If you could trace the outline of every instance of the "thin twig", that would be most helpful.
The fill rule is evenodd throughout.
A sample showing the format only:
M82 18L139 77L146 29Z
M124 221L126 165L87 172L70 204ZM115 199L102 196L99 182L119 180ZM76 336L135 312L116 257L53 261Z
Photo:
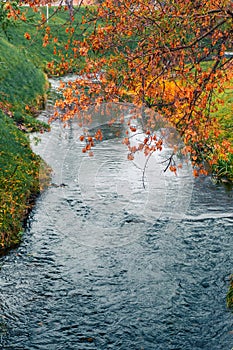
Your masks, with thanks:
M148 156L145 163L143 170L142 181L144 190L145 188L146 190L145 185L145 173L147 165L150 159L150 158L154 152L153 150Z

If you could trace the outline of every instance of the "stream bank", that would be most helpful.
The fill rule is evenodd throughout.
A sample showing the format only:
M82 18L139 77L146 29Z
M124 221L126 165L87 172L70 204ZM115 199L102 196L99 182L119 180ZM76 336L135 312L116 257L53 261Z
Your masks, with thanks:
M48 86L47 79L44 73L25 57L22 51L10 43L7 39L0 36L0 142L0 254L4 254L8 249L14 247L20 243L23 232L24 221L33 205L40 190L39 185L39 170L41 166L41 158L33 153L31 149L29 140L28 133L32 131L38 131L43 132L49 129L48 125L39 121L34 117L38 115L40 109L44 108Z

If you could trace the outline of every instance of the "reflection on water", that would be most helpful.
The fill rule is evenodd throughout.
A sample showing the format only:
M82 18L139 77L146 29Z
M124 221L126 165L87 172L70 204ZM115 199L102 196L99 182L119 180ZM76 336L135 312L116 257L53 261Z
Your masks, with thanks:
M60 186L51 186L39 199L29 220L23 243L18 249L1 259L0 300L0 343L3 349L45 350L130 349L163 350L167 349L198 350L230 350L233 346L233 316L226 308L225 299L233 264L232 249L233 205L232 192L226 192L223 187L214 186L209 179L192 180L189 164L185 165L177 177L163 172L162 160L168 151L151 159L146 170L145 190L142 185L143 158L139 155L133 163L126 160L127 151L119 138L106 136L105 141L96 145L94 158L81 154L82 144L78 137L81 132L75 123L71 129L64 129L56 122L51 133L43 136L41 143L33 147L54 169L53 182Z

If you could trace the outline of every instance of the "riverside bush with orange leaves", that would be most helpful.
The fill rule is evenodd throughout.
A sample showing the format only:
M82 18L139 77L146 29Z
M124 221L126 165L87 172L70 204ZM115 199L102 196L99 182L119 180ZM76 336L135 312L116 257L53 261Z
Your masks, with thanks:
M229 105L228 112L221 118L222 104L227 104L226 95L222 95L232 81L233 57L224 55L227 50L232 50L233 34L233 1L219 0L208 0L200 2L173 0L158 2L131 0L122 1L106 0L88 9L82 20L73 12L72 20L65 30L70 34L70 38L65 46L67 51L65 62L73 61L80 68L80 61L84 59L84 68L80 70L80 77L63 89L63 99L57 102L57 112L54 116L65 121L74 118L82 119L82 112L90 106L111 102L129 102L138 107L153 109L155 118L158 114L178 129L184 143L183 153L189 153L194 169L194 176L212 174L217 181L233 182L233 169L232 160L233 148L232 139L227 130L232 124L232 104ZM145 143L145 147L139 149L148 156L157 150ZM152 126L154 122L150 119L144 129L154 133ZM133 159L132 148L128 143L129 159ZM76 28L82 28L84 36L80 38ZM178 166L174 165L171 170L176 172ZM65 114L60 115L60 109L65 110ZM173 151L168 162L173 161ZM132 117L143 118L139 114ZM68 50L72 50L73 54L69 55ZM98 83L93 84L93 79Z

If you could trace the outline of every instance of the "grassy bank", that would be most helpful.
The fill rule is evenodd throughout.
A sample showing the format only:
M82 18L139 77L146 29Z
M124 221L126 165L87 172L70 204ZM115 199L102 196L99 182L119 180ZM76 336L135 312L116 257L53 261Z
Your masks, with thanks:
M38 178L40 164L40 160L31 150L27 133L29 131L33 131L44 130L48 126L35 120L35 115L38 110L43 108L43 104L47 87L46 78L43 72L35 66L31 60L26 56L22 50L7 39L4 33L0 33L0 253L2 253L7 249L19 243L23 225L23 221L27 213L31 206L33 199L39 191L39 182Z
M83 58L76 57L70 45L66 45L73 40L82 39L84 27L81 25L83 16L85 16L87 10L84 7L78 10L75 16L76 28L74 34L69 30L70 26L69 13L62 8L57 12L57 8L53 7L49 9L49 20L42 25L41 18L42 15L46 16L46 7L40 7L38 12L34 13L32 9L26 8L21 11L25 11L25 16L29 19L25 22L19 21L17 22L7 30L7 34L11 43L21 50L26 58L34 63L35 66L41 69L49 75L58 76L73 72L78 69L78 65L82 62ZM25 33L30 35L26 38Z
M37 121L34 117L35 111L42 107L44 95L46 87L46 80L44 74L34 66L31 62L26 60L23 54L16 48L3 38L0 38L0 136L0 253L19 242L21 237L23 221L33 199L39 191L38 170L39 172L40 159L32 153L30 146L27 131L42 130L48 127Z
M16 127L13 120L0 111L0 245L0 252L16 244L20 241L23 221L31 205L34 198L39 191L39 183L38 176L40 160L30 149L28 137Z
M43 45L47 26L38 29L38 24L41 19L41 14L46 12L46 8L41 8L39 12L35 14L30 8L26 8L28 18L28 22L17 21L8 27L5 33L0 31L0 255L8 249L16 245L20 242L23 230L23 222L34 201L40 190L39 185L39 172L42 160L32 152L29 142L28 132L37 131L42 131L49 129L47 125L38 121L35 117L44 106L45 96L48 86L45 73L55 75L60 75L75 71L72 57L69 64L65 63L64 56L71 53L65 46L71 34L65 30L69 21L68 11L63 11L49 20L49 24L56 39L56 44L53 37L49 38L49 45ZM30 33L30 41L25 37L25 33ZM53 66L48 69L48 62L53 62ZM53 55L56 46L57 55ZM54 10L50 9L50 16ZM82 14L80 13L80 22Z

